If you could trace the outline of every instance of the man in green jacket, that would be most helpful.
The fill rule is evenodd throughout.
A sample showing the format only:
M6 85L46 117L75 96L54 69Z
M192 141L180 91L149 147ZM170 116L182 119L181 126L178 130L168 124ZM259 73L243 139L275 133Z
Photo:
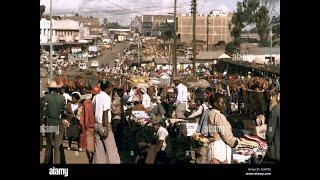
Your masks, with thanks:
M63 135L64 127L62 123L62 117L65 113L65 101L64 96L58 94L59 86L56 81L49 81L48 84L49 93L45 97L44 106L43 104L44 110L44 117L46 124L46 144L47 144L44 161L44 164L51 164L53 159L53 164L66 164L65 160L63 144Z

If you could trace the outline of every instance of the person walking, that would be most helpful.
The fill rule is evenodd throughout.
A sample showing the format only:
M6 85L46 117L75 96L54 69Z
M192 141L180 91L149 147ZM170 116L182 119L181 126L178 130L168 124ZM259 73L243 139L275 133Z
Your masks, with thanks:
M106 92L111 94L112 90L112 85L108 82L102 82L100 85L101 92L93 97L93 104L95 116L95 150L93 163L98 164L120 164L120 158L117 149L112 131L111 122L111 98Z
M186 86L184 85L183 81L179 80L181 81L176 81L179 83L176 88L177 90L177 96L175 104L176 104L176 118L180 119L184 119L185 117L184 113L185 113L187 105L186 105L188 101L188 90Z
M80 140L80 144L81 148L86 150L86 152L89 162L89 164L92 164L93 160L94 152L94 128L95 120L93 110L92 99L91 101L92 95L90 94L86 94L82 96L82 98L83 100L81 108L80 122L82 129L82 135L79 137L83 137L83 140Z
M65 100L63 96L58 94L58 90L62 87L58 85L56 81L52 80L49 80L48 85L49 93L44 97L43 104L44 111L43 114L46 124L48 130L51 129L55 129L56 132L45 132L46 138L46 142L47 146L46 147L44 160L44 164L66 164L63 145L63 137L64 127L62 121L62 117L65 113Z
M108 116L107 121L103 122L106 124L108 124L107 127L109 127L108 130L109 131L106 140L106 147L109 160L109 163L112 164L120 164L120 158L115 140L114 134L112 130L112 123L111 106L112 102L111 98L113 86L110 82L105 82L107 83L103 83L102 86L100 85L101 90L106 92L107 98L107 103L108 112L107 116Z
M72 102L69 102L67 105L67 117L70 124L67 130L68 144L69 145L67 149L71 151L71 147L72 141L76 141L78 146L76 150L77 151L76 154L78 154L78 151L82 151L82 149L80 149L80 137L81 129L79 111L78 111L81 106L80 102L79 104L80 97L80 93L76 92L73 92L71 96L72 98Z

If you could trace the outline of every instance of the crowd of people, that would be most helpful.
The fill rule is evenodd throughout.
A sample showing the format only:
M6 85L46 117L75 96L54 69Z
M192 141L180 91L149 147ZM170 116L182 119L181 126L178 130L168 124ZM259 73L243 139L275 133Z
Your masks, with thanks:
M77 142L77 151L86 151L89 163L103 163L120 164L121 160L118 149L122 147L124 142L124 134L129 123L132 119L141 126L153 127L154 139L147 142L138 142L139 146L148 146L144 159L138 155L136 162L153 164L161 162L167 158L165 154L166 145L169 140L171 130L165 119L172 118L187 120L197 118L199 123L210 129L217 127L224 127L224 133L202 133L214 138L208 149L208 163L231 163L231 149L237 146L240 141L232 135L232 128L227 119L231 114L237 113L247 116L248 106L243 97L246 91L261 93L268 91L273 93L269 97L269 106L258 112L259 108L250 107L255 116L262 114L271 119L275 117L272 113L279 108L279 97L280 89L276 88L278 84L261 78L246 79L233 77L227 79L214 79L212 87L204 88L188 88L186 81L177 78L169 87L160 88L156 95L150 88L131 85L128 89L119 88L114 83L104 80L88 87L80 80L75 84L83 84L71 88L67 83L62 85L57 81L49 81L48 90L41 99L41 106L40 125L53 126L59 126L59 133L46 133L46 140L47 144L44 163L65 163L63 140L67 139L69 143L66 150L70 150L73 141ZM232 103L239 104L238 110L231 109ZM279 124L278 119L269 122L274 126ZM207 122L200 121L204 115L208 116ZM143 114L136 115L137 112L143 112ZM227 147L227 151L223 151L223 147ZM130 115L134 118L129 119Z
M124 59L118 59L112 67L102 64L102 71L95 79L76 77L71 80L64 76L48 82L48 90L41 95L40 102L41 106L40 125L59 127L59 133L47 132L44 164L53 164L66 163L63 144L64 140L68 141L67 150L71 150L73 141L77 144L76 152L81 151L86 152L89 164L119 164L124 161L118 152L128 145L126 137L130 128L134 126L149 132L149 136L133 140L137 147L133 153L136 157L134 163L158 164L171 162L167 152L172 146L171 140L175 133L167 119L182 119L187 121L195 119L198 124L198 132L210 138L208 148L206 163L211 164L231 163L231 149L242 143L239 139L233 136L231 124L228 120L230 116L237 114L252 119L262 114L266 117L268 125L267 138L269 149L266 158L269 162L277 162L281 159L279 155L280 101L280 78L259 77L219 74L211 76L209 71L206 80L211 84L207 87L189 87L188 78L172 78L170 83L165 86L152 85L148 86L141 86L126 82L132 78L141 76L149 78L166 75L170 76L171 72L164 70L150 70L146 68L129 68ZM137 136L139 131L132 131L131 136ZM221 128L224 132L207 130ZM185 74L191 73L190 69L184 72ZM41 134L40 143L44 143ZM135 149L130 146L129 150Z

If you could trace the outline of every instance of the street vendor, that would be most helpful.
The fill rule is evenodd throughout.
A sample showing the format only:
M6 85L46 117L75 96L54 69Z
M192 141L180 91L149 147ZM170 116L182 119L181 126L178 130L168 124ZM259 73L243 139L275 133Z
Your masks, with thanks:
M208 163L213 164L231 164L231 148L237 147L239 140L233 136L232 132L232 128L230 124L222 113L225 109L225 98L222 94L217 94L212 98L210 100L210 104L213 108L208 114L208 125L210 140L208 147L207 153L207 157Z

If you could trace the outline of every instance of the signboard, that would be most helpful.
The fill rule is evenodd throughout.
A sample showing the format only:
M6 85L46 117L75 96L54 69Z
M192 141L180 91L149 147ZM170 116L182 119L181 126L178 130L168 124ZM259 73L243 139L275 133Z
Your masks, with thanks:
M149 116L144 112L146 111L132 111L132 115L135 115L133 116L139 119L142 118L149 118Z
M81 48L79 47L72 47L71 50L72 53L76 53L81 52Z
M192 136L195 132L196 134L197 126L198 128L198 123L186 123L187 135L188 136Z
M93 52L97 52L98 50L97 46L89 46L89 51Z

